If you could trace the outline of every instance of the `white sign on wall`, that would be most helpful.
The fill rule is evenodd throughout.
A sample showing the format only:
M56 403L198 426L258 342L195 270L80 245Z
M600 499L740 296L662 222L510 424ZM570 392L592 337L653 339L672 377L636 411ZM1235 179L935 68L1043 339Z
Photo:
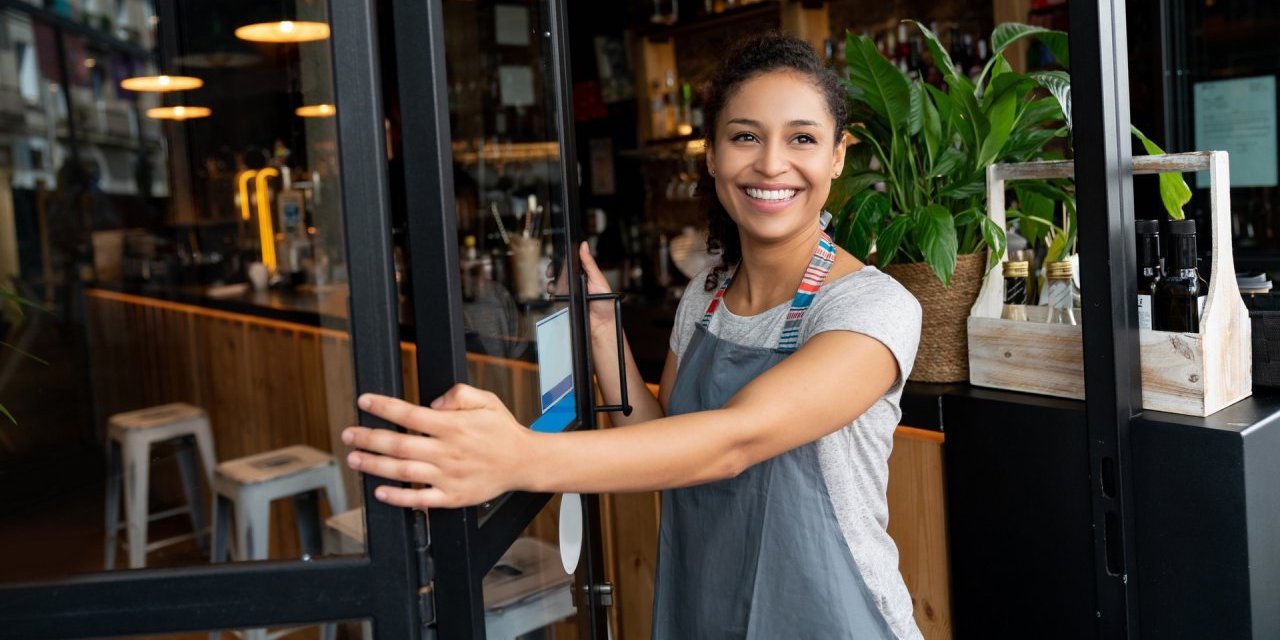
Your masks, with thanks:
M1200 150L1227 150L1230 155L1230 177L1232 187L1277 186L1277 137L1276 76L1261 76L1195 83L1193 91L1194 103L1195 149ZM1209 175L1207 171L1197 172L1197 187L1204 188L1209 187Z

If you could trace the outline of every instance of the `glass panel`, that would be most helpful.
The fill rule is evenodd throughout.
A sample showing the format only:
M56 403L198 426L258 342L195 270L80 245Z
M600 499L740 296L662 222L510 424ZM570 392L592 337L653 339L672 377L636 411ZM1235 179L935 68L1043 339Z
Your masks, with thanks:
M256 640L268 637L287 637L291 640L317 640L328 637L337 640L364 640L372 638L372 620L350 620L323 624L306 626L274 627L270 629L252 629L226 630L221 637L230 639L241 638ZM124 640L208 640L211 636L210 630L201 632L169 633L156 635L134 636L126 636ZM334 635L325 636L326 632Z
M347 328L347 288L326 2L110 2L9 3L0 18L0 375L0 581L43 579L109 568L185 566L209 564L212 520L235 560L362 552L363 523L356 509L361 496L358 478L335 460L341 427L354 422L352 359ZM266 23L254 42L234 34L250 23Z
M561 431L577 421L572 375L573 354L567 304L554 301L553 294L567 291L562 269L568 241L561 181L557 120L559 116L546 3L528 5L455 0L444 2L451 132L454 149L454 179L468 369L471 384L496 392L522 423L544 431Z
M560 516L566 505L581 506L580 497L573 496L554 496L548 504L534 519L484 579L485 621L487 636L493 638L512 638L523 637L551 639L579 637L579 625L586 623L577 617L579 600L575 600L573 593L574 584L586 584L585 575L576 575L566 572L560 551ZM577 563L578 574L585 570L585 558Z

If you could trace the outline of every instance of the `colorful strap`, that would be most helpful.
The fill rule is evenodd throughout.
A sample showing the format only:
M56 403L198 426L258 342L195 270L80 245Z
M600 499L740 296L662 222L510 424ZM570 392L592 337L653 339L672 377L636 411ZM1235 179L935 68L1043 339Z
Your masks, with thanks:
M836 249L834 244L826 233L822 233L809 264L788 310L777 349L788 352L795 351L799 345L800 327L805 314L824 282L836 257ZM737 267L735 264L726 274L704 313L701 323L704 328L708 327L713 314L721 304L724 295L731 282Z

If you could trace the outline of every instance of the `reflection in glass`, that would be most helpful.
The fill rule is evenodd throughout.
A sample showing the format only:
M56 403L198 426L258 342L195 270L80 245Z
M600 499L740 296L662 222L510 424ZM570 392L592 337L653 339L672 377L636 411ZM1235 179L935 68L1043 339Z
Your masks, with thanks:
M359 479L336 460L340 429L355 421L336 119L300 117L299 108L335 102L328 40L251 42L232 35L239 26L294 20L295 33L328 23L327 2L298 2L282 17L280 4L237 0L209 3L120 0L111 2L7 3L0 17L0 324L0 582L55 578L91 571L362 552L348 540L361 529Z

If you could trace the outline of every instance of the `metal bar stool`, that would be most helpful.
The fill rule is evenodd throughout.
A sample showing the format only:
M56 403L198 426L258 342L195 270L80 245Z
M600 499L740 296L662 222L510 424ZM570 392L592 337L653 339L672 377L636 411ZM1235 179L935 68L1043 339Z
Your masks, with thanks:
M121 488L123 482L129 568L144 568L147 553L195 537L203 548L206 543L205 511L197 468L197 452L207 482L211 485L215 456L209 418L203 409L184 403L173 403L110 416L108 422L105 565L106 570L114 569L118 540ZM172 440L177 448L177 459L186 501L184 506L153 514L148 513L150 462L152 445ZM148 543L148 523L188 512L194 532Z
M231 515L234 509L237 560L262 560L268 557L270 533L270 504L277 499L290 498L294 500L297 513L296 521L304 553L309 557L322 554L322 525L319 506L319 491L324 489L332 513L340 513L348 509L340 470L333 456L305 445L295 445L225 462L218 465L214 474L213 487L214 494L212 562L223 562L227 556ZM244 638L260 639L269 637L263 629L251 629L244 632ZM215 632L210 637L217 638L219 633Z

